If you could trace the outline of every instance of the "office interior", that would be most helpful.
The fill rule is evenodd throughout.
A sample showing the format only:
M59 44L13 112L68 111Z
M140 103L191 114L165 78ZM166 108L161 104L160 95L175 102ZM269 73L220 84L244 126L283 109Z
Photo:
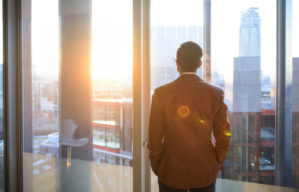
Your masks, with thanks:
M179 76L175 63L175 53L180 44L186 41L194 41L203 48L203 65L196 74L205 81L223 90L225 95L224 99L229 111L228 117L231 125L231 146L226 160L219 174L216 184L216 192L264 191L299 192L299 49L298 0L108 0L0 0L0 41L2 45L0 49L0 191L53 191L158 192L157 178L151 170L146 146L147 142L149 114L152 94L156 88L174 80Z

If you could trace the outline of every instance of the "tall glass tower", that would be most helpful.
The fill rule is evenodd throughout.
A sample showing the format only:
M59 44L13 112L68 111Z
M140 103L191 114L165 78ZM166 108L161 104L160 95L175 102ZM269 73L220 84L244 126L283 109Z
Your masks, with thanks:
M239 47L239 56L242 57L249 57L260 56L260 21L259 14L256 10L258 9L256 8L251 7L245 12L243 14L241 18L240 30Z

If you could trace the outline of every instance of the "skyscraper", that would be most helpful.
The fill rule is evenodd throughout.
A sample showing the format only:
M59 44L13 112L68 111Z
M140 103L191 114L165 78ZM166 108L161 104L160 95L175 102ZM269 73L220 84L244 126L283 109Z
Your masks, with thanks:
M275 119L274 110L269 111L262 108L261 73L260 46L260 18L256 8L251 7L247 11L242 13L240 22L239 47L239 56L234 58L233 105L230 115L232 139L231 152L224 167L223 175L225 178L240 179L246 181L265 183L270 184L274 182L274 163L273 159L274 153L274 125Z
M240 30L239 47L239 56L242 57L255 57L260 56L260 21L259 14L256 10L258 9L256 8L251 7L245 12L243 14L241 18Z
M260 74L261 73L260 68L260 21L259 14L256 10L256 8L250 8L242 14L240 26L239 51L239 57L234 58L234 73L233 96L233 112L260 112L260 94L261 89Z

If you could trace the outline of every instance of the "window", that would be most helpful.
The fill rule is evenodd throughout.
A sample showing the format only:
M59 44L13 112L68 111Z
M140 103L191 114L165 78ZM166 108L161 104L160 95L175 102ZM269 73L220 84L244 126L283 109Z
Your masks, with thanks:
M211 7L211 32L211 69L212 79L211 83L221 88L225 91L225 101L229 110L229 117L231 125L231 145L228 157L221 172L221 178L269 184L274 184L275 166L274 145L275 147L275 118L276 56L276 2L243 0L244 1L225 1L213 0ZM233 4L234 8L230 8Z
M179 45L186 41L193 41L197 43L203 48L203 1L191 0L159 1L153 0L151 3L151 38L151 92L153 93L154 89L162 85L170 82L176 79L179 75L177 71L175 60L176 52ZM198 76L202 77L202 68L200 68L198 72ZM169 4L173 5L171 9L169 9ZM167 10L167 14L165 14L165 10Z
M218 186L224 191L241 190L245 187L254 188L256 183L262 183L264 188L286 190L277 186L276 178L282 175L277 169L281 162L276 153L279 149L275 148L280 134L277 134L277 119L291 122L292 126L280 127L285 132L290 131L289 145L285 140L284 146L292 151L287 158L291 158L291 184L286 185L298 188L299 168L298 128L299 120L298 61L297 34L298 0L292 0L292 36L276 33L277 28L285 29L284 24L291 21L289 17L281 22L276 21L282 5L291 1L239 0L159 0L144 1L138 0L88 0L80 1L58 0L36 0L4 1L17 6L21 2L21 20L10 25L21 24L21 47L17 47L21 54L21 70L16 60L16 69L8 67L12 75L22 71L22 90L15 85L11 88L22 94L22 134L23 174L24 191L58 190L83 191L132 191L138 189L139 185L146 189L151 185L151 191L157 191L157 179L152 173L150 183L147 173L148 164L143 162L147 158L142 147L144 140L135 136L143 131L146 118L140 117L141 125L136 128L136 107L133 103L137 91L142 99L145 93L149 98L156 87L174 80L178 77L175 61L176 50L181 43L191 40L201 45L204 50L203 66L197 73L202 79L225 90L225 101L228 106L232 138L231 148L223 168L219 175ZM4 131L9 131L11 127L3 128L3 107L3 90L8 84L2 82L3 65L2 48L0 52L0 191L4 190L4 177L12 173L8 172L4 173ZM277 55L290 47L283 48L276 40L280 38L284 41L291 37L292 43L292 60L291 77L288 70L280 75L277 66ZM150 88L140 79L142 89L134 89L133 75L133 55L149 61L142 61L138 67L149 69L146 73L150 76ZM141 23L147 20L150 14L150 44L143 45L149 38L146 34L147 26L137 24L141 18ZM0 37L0 42L13 39L11 47L19 45L18 39L8 33L4 38ZM142 48L150 49L150 58L140 50L134 49L140 43ZM287 79L285 93L279 87L282 78ZM280 107L276 107L280 96L288 98ZM283 117L278 115L281 111L291 109L292 113ZM17 59L18 50L7 50L13 52L11 60ZM13 27L9 30L3 28L1 23L0 31L18 31ZM142 103L141 110L141 114L148 109L146 104ZM133 145L142 148L133 152ZM139 35L136 31L141 33L141 40L136 42ZM133 153L136 158L133 165Z
M176 65L175 58L178 47L185 41L193 41L199 44L203 49L203 37L204 33L203 16L203 1L193 0L151 0L151 19L150 31L151 33L150 40L151 82L151 96L154 92L154 89L162 85L170 82L176 79L179 75ZM152 172L151 191L158 191L157 179ZM200 77L203 77L202 72L202 67L197 72ZM167 9L167 14L164 13ZM204 61L202 65L205 65Z
M24 182L24 191L37 191L42 190L55 191L55 189L73 191L132 191L133 180L132 171L133 140L132 133L133 126L132 117L133 113L132 104L132 0L116 0L110 1L98 0L82 1L44 0L22 0L22 40L23 98L24 104L23 118L24 148L23 152Z

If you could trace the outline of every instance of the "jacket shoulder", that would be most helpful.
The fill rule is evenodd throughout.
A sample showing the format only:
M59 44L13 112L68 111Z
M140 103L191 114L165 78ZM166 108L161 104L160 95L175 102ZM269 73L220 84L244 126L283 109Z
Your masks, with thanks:
M223 90L220 88L216 86L210 84L204 81L199 81L201 82L197 82L197 83L202 85L207 91L215 92L219 94L223 94ZM179 84L174 81L169 83L168 83L164 85L157 87L154 91L154 93L159 94L159 93L167 91L167 90L177 86L179 86Z
M222 89L214 85L209 84L205 82L203 82L203 83L207 88L219 93L222 93L224 91Z
M172 81L172 82L162 85L156 88L155 87L154 94L158 95L163 94L167 94L172 88L176 87L176 85L175 81Z
M205 82L204 83L207 88L207 90L211 90L209 91L214 93L212 94L216 96L214 97L216 97L218 101L220 101L224 99L224 91L220 88L216 86L209 84Z

